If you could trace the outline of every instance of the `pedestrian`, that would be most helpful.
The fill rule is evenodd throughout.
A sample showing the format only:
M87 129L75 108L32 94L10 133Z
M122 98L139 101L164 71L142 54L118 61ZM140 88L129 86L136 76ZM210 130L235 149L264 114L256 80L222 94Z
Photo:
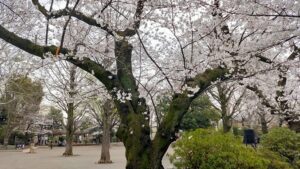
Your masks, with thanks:
M51 139L50 144L50 148L52 151L53 145L53 143Z

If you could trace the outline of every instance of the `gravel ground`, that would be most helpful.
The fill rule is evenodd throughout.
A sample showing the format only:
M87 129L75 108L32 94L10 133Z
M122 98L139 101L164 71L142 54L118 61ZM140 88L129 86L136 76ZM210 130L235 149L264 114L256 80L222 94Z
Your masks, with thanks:
M75 156L69 157L64 157L61 155L64 151L64 147L55 147L51 150L46 147L41 147L37 148L35 154L29 154L25 152L17 151L0 151L0 169L125 169L126 162L125 155L125 148L119 144L115 144L111 146L110 154L111 152L111 160L114 162L111 164L96 164L96 161L100 159L100 154L101 146L75 146L73 150ZM167 157L163 158L163 163L166 169L171 169L172 167Z

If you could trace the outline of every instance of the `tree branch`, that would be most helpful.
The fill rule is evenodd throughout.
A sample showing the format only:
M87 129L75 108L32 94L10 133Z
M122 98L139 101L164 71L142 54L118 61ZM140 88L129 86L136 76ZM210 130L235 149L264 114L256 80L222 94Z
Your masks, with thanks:
M61 10L50 12L43 6L39 3L39 0L32 0L32 3L37 6L38 10L47 18L51 19L52 18L57 18L65 16L71 16L77 18L77 19L82 21L89 25L98 27L105 31L109 34L113 36L115 36L113 30L110 29L108 24L102 25L97 22L94 18L87 16L82 13L78 11L67 8Z
M72 51L66 48L63 48L59 50L61 54L68 55L66 59L65 60L71 63L92 74L104 84L109 91L114 90L112 89L118 85L118 82L116 77L115 79L115 75L105 69L103 65L97 63L90 59L86 57L84 57L81 59L77 59L72 55ZM53 45L51 46L43 46L36 44L29 40L18 36L12 32L9 31L2 26L0 24L0 38L9 43L31 54L39 57L43 59L45 59L45 55L46 53L50 53L54 56L58 47Z

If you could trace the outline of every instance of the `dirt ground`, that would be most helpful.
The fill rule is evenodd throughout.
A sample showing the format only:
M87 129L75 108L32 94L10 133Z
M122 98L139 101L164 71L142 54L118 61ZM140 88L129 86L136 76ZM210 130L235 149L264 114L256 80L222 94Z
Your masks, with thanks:
M96 164L96 161L100 159L100 154L101 146L75 146L73 151L76 156L68 157L64 157L61 155L64 151L64 147L55 147L51 150L47 147L41 147L37 148L35 154L30 154L20 151L0 151L0 169L125 169L126 162L125 157L125 148L120 144L115 144L111 146L111 160L114 162L111 164ZM171 169L172 167L167 157L165 155L163 162L165 169Z

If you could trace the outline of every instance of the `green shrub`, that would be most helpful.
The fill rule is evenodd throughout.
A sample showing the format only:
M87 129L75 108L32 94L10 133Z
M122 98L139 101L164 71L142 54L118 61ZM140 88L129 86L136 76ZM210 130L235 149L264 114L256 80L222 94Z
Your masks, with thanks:
M267 134L262 137L262 144L264 148L279 154L282 158L294 166L294 168L300 168L300 160L299 162L300 154L300 135L291 130L287 128L274 128Z
M259 156L260 156L266 159L270 162L268 166L268 169L292 169L291 165L284 160L283 160L281 156L274 152L264 148L260 147L258 150L258 152Z
M185 133L180 140L175 143L174 154L170 156L171 162L179 169L215 169L219 168L226 169L268 169L271 163L271 161L265 158L264 158L251 147L243 145L241 139L236 138L231 134L225 134L213 131L213 130L198 129L198 130L191 132Z
M234 136L239 137L237 136L242 136L245 134L243 133L244 131L245 130L234 126L232 127Z

